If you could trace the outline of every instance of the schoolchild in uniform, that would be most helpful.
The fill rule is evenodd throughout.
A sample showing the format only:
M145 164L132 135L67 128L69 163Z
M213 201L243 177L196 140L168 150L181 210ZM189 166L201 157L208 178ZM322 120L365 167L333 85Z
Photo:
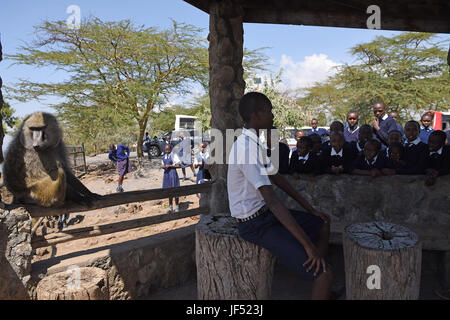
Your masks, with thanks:
M420 128L419 138L423 143L428 144L428 140L429 136L434 130L432 127L433 117L433 115L429 113L426 113L421 116L421 121L422 125Z
M388 167L383 169L382 171L384 175L395 175L397 169L405 169L406 167L406 162L404 159L405 149L402 143L395 141L391 143L390 142L388 157Z
M358 137L359 127L360 129L358 122L359 119L358 114L356 111L349 111L347 114L347 119L344 130L344 135L346 142L358 141Z
M387 146L384 150L385 155L388 157L389 157L389 151L391 144L395 142L400 143L404 142L403 141L402 133L398 130L393 130L389 132L388 137L388 142L387 140L388 145Z
M323 148L320 158L321 166L321 171L324 173L332 173L336 174L345 173L349 173L353 162L355 157L355 154L351 148L349 144L345 145L345 141L343 133L339 131L332 131L330 141L330 146Z
M358 137L358 141L354 141L350 143L351 148L356 156L362 153L364 149L365 143L371 139L372 139L373 135L373 129L370 125L364 124L359 128Z
M392 118L387 115L386 111L386 107L385 103L381 100L376 100L373 105L373 110L375 118L372 122L372 126L374 129L374 133L376 137L382 144L387 145L388 133L393 130L397 129L396 121Z
M179 187L180 185L179 177L177 172L177 168L180 168L180 161L177 155L173 153L170 144L166 144L165 147L165 152L162 161L162 169L164 169L162 188L168 188ZM173 197L169 197L169 210L166 212L169 213L173 211L173 207L172 205L173 201ZM174 212L179 212L179 198L176 196L175 201L176 207Z
M405 143L405 152L404 159L406 163L406 168L402 169L397 169L396 172L398 174L407 174L412 175L419 174L423 174L425 169L426 163L426 159L428 151L428 146L422 142L418 136L420 131L420 126L418 122L413 120L409 120L405 125L404 130L407 141Z
M308 136L301 138L297 143L296 153L295 151L290 158L289 167L289 173L294 175L295 178L299 178L299 174L314 174L312 175L320 174L320 162L318 156L313 153L312 150L313 144L312 139Z
M382 169L388 167L388 160L384 153L385 152L381 152L381 143L375 139L371 139L365 144L364 149L362 154L358 155L353 164L353 169L351 173L357 175L364 175L368 176L377 177L383 175Z
M330 138L328 141L323 142L322 147L322 151L329 147L330 147L331 139L331 135L333 132L337 132L342 133L342 134L344 137L344 145L347 147L351 144L345 140L344 129L344 125L342 122L338 121L334 121L330 124L330 128L328 134Z
M438 176L446 175L450 174L450 146L445 144L446 138L446 133L440 130L436 130L431 133L429 137L428 144L428 150L425 173L427 174L426 183L428 185L432 185L435 183Z
M312 134L308 136L311 138L313 144L312 148L312 152L317 156L320 156L322 147L322 141L321 137L317 134Z
M311 299L330 299L333 276L324 258L327 252L329 235L329 217L313 208L289 183L280 173L269 175L262 161L258 161L265 151L260 142L260 134L262 130L269 130L273 124L272 104L266 96L257 92L251 92L244 95L239 102L239 112L244 122L242 133L233 144L228 158L227 189L231 215L238 220L238 234L245 240L265 248L277 257L278 261L285 265L299 275L313 282ZM307 212L290 210L280 201L273 190L272 183L278 186L304 207ZM258 150L250 153L249 150Z

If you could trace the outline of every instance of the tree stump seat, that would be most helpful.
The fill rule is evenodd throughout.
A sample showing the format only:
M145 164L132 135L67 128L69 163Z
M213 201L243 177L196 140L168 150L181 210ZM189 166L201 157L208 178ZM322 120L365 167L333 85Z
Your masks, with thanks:
M237 221L228 214L216 214L202 215L200 220L196 227L196 248L197 282L198 299L205 300L251 300L270 299L271 293L273 273L276 259L268 250L246 241L239 237L237 230Z
M70 268L65 272L61 272L50 275L41 280L38 284L36 290L37 300L109 300L109 291L106 271L95 267L84 267L76 268Z
M417 234L403 226L386 222L369 222L365 223L357 223L347 226L343 234L343 243L346 286L347 300L407 300L418 299L420 287L421 271L422 247Z

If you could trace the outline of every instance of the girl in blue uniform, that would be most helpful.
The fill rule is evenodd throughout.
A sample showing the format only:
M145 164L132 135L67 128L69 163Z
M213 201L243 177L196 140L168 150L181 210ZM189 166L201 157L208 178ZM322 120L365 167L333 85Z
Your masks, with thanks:
M162 160L162 167L164 170L163 181L162 188L171 188L180 186L179 178L176 169L181 167L179 165L180 161L176 154L172 153L172 149L169 143L165 147L165 153ZM172 205L173 201L173 197L169 197L169 209L167 213L173 212L173 207ZM176 196L175 201L176 207L174 212L179 212L179 198Z

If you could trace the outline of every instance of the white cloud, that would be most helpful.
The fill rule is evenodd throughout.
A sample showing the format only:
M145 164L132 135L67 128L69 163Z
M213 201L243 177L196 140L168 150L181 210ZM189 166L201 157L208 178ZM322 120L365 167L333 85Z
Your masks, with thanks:
M314 82L326 80L329 76L334 75L336 71L334 67L338 66L340 64L330 60L326 54L314 54L311 56L306 56L303 61L296 62L289 56L283 54L280 63L280 67L283 68L283 77L288 87L292 89L298 88L302 88L313 85Z

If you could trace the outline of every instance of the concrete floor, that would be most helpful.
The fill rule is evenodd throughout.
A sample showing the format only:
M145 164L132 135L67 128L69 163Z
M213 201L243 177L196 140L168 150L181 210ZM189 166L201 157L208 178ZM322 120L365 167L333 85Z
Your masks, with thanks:
M291 271L280 264L276 264L272 287L272 300L308 300L311 292L311 282L303 280ZM422 274L419 300L441 300L433 291L439 287L436 271L436 263L437 255L432 252L423 252ZM149 300L197 300L197 293L196 280L193 279L181 286L159 290L148 297ZM345 273L344 269L342 247L340 246L330 246L330 261L334 267L335 273L335 285L345 285ZM345 300L345 294L338 299L339 300Z

